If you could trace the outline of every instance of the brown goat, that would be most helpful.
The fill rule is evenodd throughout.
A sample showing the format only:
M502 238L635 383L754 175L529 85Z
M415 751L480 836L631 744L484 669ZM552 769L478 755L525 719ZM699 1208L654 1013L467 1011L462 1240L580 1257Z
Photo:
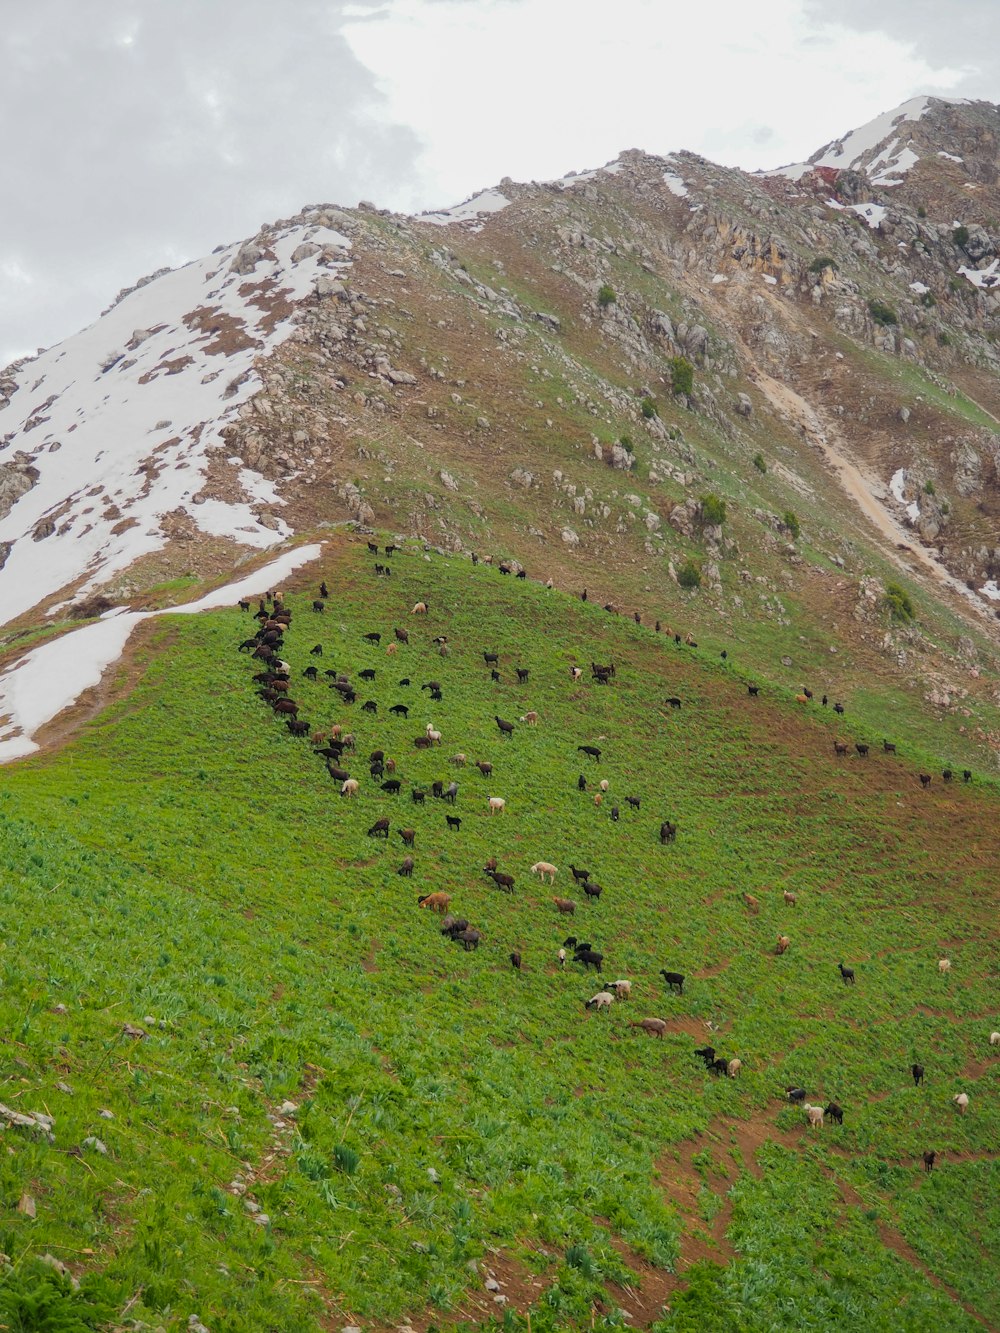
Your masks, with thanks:
M418 906L442 913L446 911L451 901L451 895L444 892L439 891L418 898Z

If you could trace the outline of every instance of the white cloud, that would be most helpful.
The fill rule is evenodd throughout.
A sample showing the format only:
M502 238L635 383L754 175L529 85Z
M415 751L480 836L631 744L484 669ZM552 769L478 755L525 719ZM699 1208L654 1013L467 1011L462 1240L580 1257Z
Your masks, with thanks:
M773 0L755 23L743 0L715 0L711 6L674 6L655 0L598 0L388 0L374 16L348 21L344 31L356 56L375 74L387 116L410 124L425 145L419 161L421 205L429 187L440 191L434 203L447 203L506 175L537 180L600 164L628 146L661 153L684 147L725 163L754 169L804 157L828 140L918 92L946 92L961 78L961 70L934 67L903 41L875 32L861 34L839 25L818 23L806 14L806 0Z

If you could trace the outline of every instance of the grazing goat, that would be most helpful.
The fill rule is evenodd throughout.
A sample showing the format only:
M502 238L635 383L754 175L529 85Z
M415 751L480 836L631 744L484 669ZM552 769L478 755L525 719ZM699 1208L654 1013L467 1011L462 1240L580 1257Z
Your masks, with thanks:
M824 1109L824 1114L839 1125L843 1126L843 1110L837 1103L832 1102Z
M477 949L480 941L482 937L481 932L475 929L466 929L459 933L453 934L452 938L457 941L462 943L465 951L468 952Z
M305 678L314 681L317 679L318 672L316 666L310 666L303 670L302 675Z
M824 1121L824 1108L807 1103L803 1103L803 1109L806 1113L809 1121L810 1127L819 1129L822 1128Z
M603 886L592 881L588 881L583 885L584 892L588 898L595 900L599 899L603 891Z
M706 1066L711 1064L714 1060L716 1055L715 1047L707 1046L703 1048L695 1048L694 1054L702 1058Z
M921 786L925 789L931 784L931 775L921 773L919 776Z
M405 846L413 847L415 842L415 836L416 830L411 828L406 829L397 830Z
M477 761L474 766L480 771L482 776L486 777L491 775L493 770L493 766L491 762Z
M579 679L582 675L582 669L577 666L571 666L570 671L571 679L575 681Z
M367 642L377 645L381 642L381 634L377 632L373 632L364 635L363 639Z
M411 799L414 804L420 803L421 804L425 803L426 797L426 793L420 789L414 788L411 792Z
M845 984L855 984L855 972L853 968L845 967L841 961L838 965L840 973Z
M951 959L943 958L938 961L937 967L940 975L951 971Z
M600 762L601 754L601 750L597 747L586 745L581 745L577 747L577 751L585 754L592 758L595 762Z
M717 1077L728 1073L728 1063L725 1057L719 1057L710 1062L706 1062L706 1068L712 1072Z
M545 882L547 875L549 884L554 884L554 879L557 872L557 866L540 860L530 867L531 873L540 875L541 882Z
M673 709L681 709L682 705L682 700L676 696L670 696L664 702Z
M406 877L412 877L412 873L414 868L415 862L413 857L406 856L397 871L398 875Z
M783 890L783 900L786 905L796 905L797 901L797 894L787 890Z
M367 836L371 837L376 836L380 836L388 839L389 834L390 822L387 817L382 817L376 821L374 825L367 831Z
M683 994L683 986L686 975L661 969L660 974L663 978L668 988L672 990L676 989L678 993Z
M381 783L381 790L391 795L398 795L401 788L401 780L393 778Z
M522 958L520 951L515 950L510 953L509 958L511 963L515 970L521 971Z
M731 1078L737 1078L742 1067L741 1059L734 1058L729 1061L727 1068L727 1075Z
M581 869L570 863L570 869L574 879L578 883L585 882L590 878L590 874L589 870Z
M602 970L603 954L593 950L588 947L577 946L574 956L574 962L583 962L585 970L592 965L599 974Z
M461 817L451 815L447 813L446 818L447 827L456 831L460 831L462 822Z
M520 721L530 726L536 725L538 720L538 715L537 711L532 710L521 716Z
M348 778L343 781L340 794L344 797L356 797L359 792L359 784L357 780L352 778Z
M422 601L418 601L412 609L411 615L426 615L428 611L428 608L426 603Z
M963 783L970 783L972 780L972 772L969 770L963 770Z
M742 894L742 899L749 910L754 914L759 913L760 904L760 900L755 896L745 891Z
M443 794L443 798L447 800L453 805L454 805L458 790L458 783L453 780Z
M775 952L779 956L786 952L789 947L791 942L790 937L782 934L777 937Z
M860 743L856 743L855 748L860 757L868 757L870 748L868 744Z
M950 783L953 778L953 771L950 769L946 769L942 771L942 778L945 783Z
M839 716L843 716L845 712L844 706L841 703L837 702L833 705L833 711L839 715Z
M560 967L564 967L566 959L566 951L565 947L561 947L559 950L557 955Z
M603 793L596 793L593 799L595 807L599 808L603 802Z
M504 812L506 803L504 798L491 796L488 801L490 815L501 814Z
M891 743L884 739L883 742L883 751L887 754L896 754L897 751L895 743Z
M663 844L675 842L678 829L677 825L668 820L661 822L659 834L660 843Z
M513 724L495 715L495 721L502 736L507 737L511 736L514 732L514 728Z
M631 1026L640 1028L650 1035L657 1036L661 1041L668 1025L666 1021L660 1018L646 1018L633 1022Z
M388 710L391 715L404 717L404 719L408 717L408 706L401 704L392 705Z
M451 895L441 891L418 897L418 906L443 913L447 910L451 900Z
M483 655L484 662L488 665L493 666L497 666L499 663L499 655L495 652L484 652Z
M514 877L506 873L500 872L494 868L486 871L487 875L492 878L496 886L500 889L506 892L512 893L515 886L515 882Z
M759 694L759 686L755 685L749 685L747 687L749 696L753 697L757 697Z
M848 746L846 742L835 740L833 744L834 744L835 755L840 756L846 756L848 753Z
M937 1154L932 1150L923 1152L922 1157L925 1172L930 1173L933 1169Z
M615 997L609 991L605 990L598 993L589 1000L585 1002L585 1009L595 1008L599 1010L604 1009L609 1009L614 1001Z
M786 1088L787 1100L793 1103L803 1103L806 1096L805 1089L798 1087L788 1086Z
M628 980L621 979L606 984L607 988L615 993L617 1000L623 1000L631 997L632 982Z
M531 670L517 667L515 669L518 679L519 684L527 684Z
M560 914L564 914L573 915L575 912L576 904L573 900L562 898L553 898L552 900Z
M606 793L609 789L610 784L608 779L602 779L599 784L600 792Z
M587 789L587 781L584 775L580 774L577 781L577 787L580 792L585 792Z
M627 806L637 811L640 809L641 802L641 798L633 795L630 795L625 798Z
M467 757L465 753L459 752L452 756L450 760L451 763L458 767L464 767L467 761Z
M394 630L394 635L397 642L404 644L409 644L409 634L407 630L396 627Z
M919 1086L924 1080L924 1068L921 1064L915 1063L911 1065L911 1073L915 1086Z
M956 1105L960 1114L966 1114L969 1104L969 1095L963 1092L951 1098Z

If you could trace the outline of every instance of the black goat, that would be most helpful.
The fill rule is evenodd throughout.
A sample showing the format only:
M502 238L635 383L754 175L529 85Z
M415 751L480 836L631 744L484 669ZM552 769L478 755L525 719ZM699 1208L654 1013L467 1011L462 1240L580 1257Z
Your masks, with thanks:
M843 1110L837 1103L832 1102L824 1108L824 1115L828 1117L839 1125L843 1126Z
M381 642L381 634L376 632L372 633L366 634L363 637L365 641L377 645Z
M661 823L660 830L660 839L661 845L674 842L677 834L677 826L667 819Z
M855 972L853 968L845 967L841 961L838 965L840 973L845 984L855 984Z
M447 827L456 831L460 831L462 821L461 817L455 816L448 814L446 818Z
M664 979L667 986L672 990L676 989L678 993L683 994L683 986L686 975L661 969L660 974Z
M601 757L601 750L596 747L588 745L581 745L577 747L577 751L585 754L592 758L595 762L599 762Z
M389 835L390 821L386 816L377 820L373 826L367 832L367 836L372 837L382 836L387 839Z
M682 706L682 700L676 696L670 696L665 701L665 703L674 709L680 709Z
M495 715L495 720L499 730L504 737L508 737L512 735L514 731L513 724Z
M919 1086L924 1080L924 1067L917 1063L911 1064L911 1073L915 1086Z
M570 868L576 883L585 882L590 879L590 874L589 870L576 868L574 864L570 864Z
M575 953L574 961L584 963L585 972L589 966L593 966L599 974L602 970L603 954L595 951L589 948L584 949L578 947Z
M413 857L407 856L404 859L397 872L399 876L412 877L412 874L415 862Z
M395 716L401 716L404 718L408 718L408 706L401 704L395 704L388 709L389 713Z
M584 892L587 897L594 900L598 900L603 892L603 886L591 881L584 883Z

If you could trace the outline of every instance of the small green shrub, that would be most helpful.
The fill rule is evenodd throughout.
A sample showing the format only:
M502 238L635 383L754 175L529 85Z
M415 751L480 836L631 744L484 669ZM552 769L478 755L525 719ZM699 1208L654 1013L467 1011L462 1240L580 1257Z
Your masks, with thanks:
M963 224L954 228L952 235L953 243L959 248L964 249L968 243L969 237L969 229Z
M873 298L868 301L869 314L878 325L889 326L898 325L898 318L895 311L890 306L878 299Z
M344 1144L339 1144L334 1147L333 1153L334 1167L345 1174L352 1175L356 1172L360 1162L360 1156L356 1150Z
M649 420L658 415L657 407L655 402L652 398L644 397L641 403L641 413L644 419Z
M951 345L951 340L949 334L945 331L941 331L938 336L938 341L941 346L948 347Z
M597 1276L597 1267L587 1248L580 1244L574 1244L567 1249L565 1257L567 1265L580 1271L585 1277L593 1279Z
M693 391L693 382L694 368L692 363L685 357L679 356L671 359L670 364L672 394L690 396Z
M699 588L701 584L701 572L699 566L689 557L677 572L677 582L682 589L691 590Z
M616 294L613 288L607 284L603 284L600 288L597 297L597 301L599 306L604 309L611 305L616 304L617 300Z
M924 307L929 308L936 306L937 302L933 293L929 291L921 294L921 303Z
M753 466L762 474L766 474L767 468L763 455L758 452L753 459Z
M791 511L786 511L782 519L782 523L784 527L790 534L794 542L798 540L800 533L800 524L796 515Z
M633 447L633 442L630 436L626 433L621 435L619 438L619 443L625 448L631 451Z
M699 503L699 518L701 523L706 526L720 526L726 521L726 502L720 497L712 492L701 497Z
M885 599L891 614L893 618L906 622L910 621L914 618L915 612L911 599L900 585L893 583L887 583Z
M918 218L923 219L927 218L927 211L924 205L918 205L917 210L917 214Z
M935 493L935 487L932 480L928 479L924 484L924 493L932 497Z
M835 259L826 255L815 258L809 266L809 272L817 274L821 273L827 269L838 271L838 265Z

